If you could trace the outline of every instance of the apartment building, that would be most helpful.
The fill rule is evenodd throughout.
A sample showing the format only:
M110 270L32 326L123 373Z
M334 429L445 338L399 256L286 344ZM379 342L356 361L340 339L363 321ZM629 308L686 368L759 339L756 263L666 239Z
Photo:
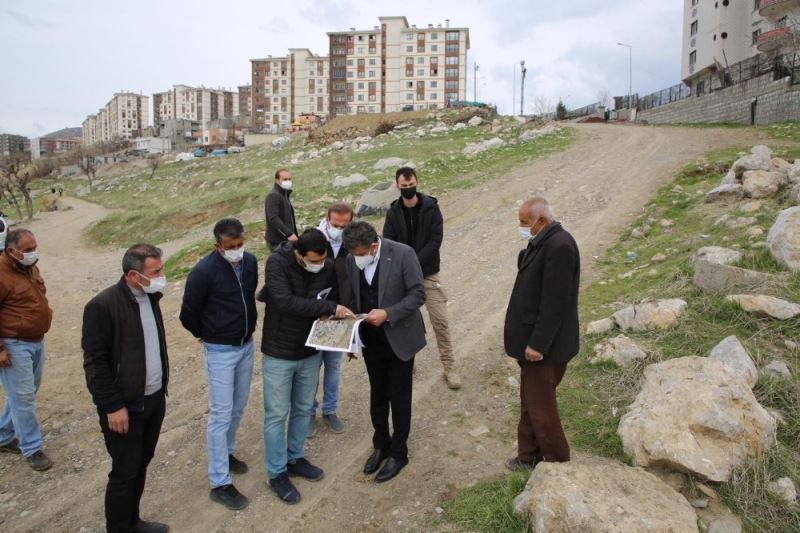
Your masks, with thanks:
M251 85L238 86L238 92L239 96L238 103L238 112L237 114L240 118L245 117L250 117L252 113L251 90Z
M758 0L758 13L766 22L759 30L759 35L754 35L757 49L763 53L785 54L793 56L799 53L797 35L800 30L800 0Z
M32 159L38 159L46 157L50 157L71 152L81 147L85 136L80 128L67 128L39 137L30 139L30 150Z
M251 126L255 129L263 131L284 132L298 122L300 116L304 114L314 114L321 117L327 117L329 113L329 59L315 54L306 48L290 48L287 56L250 59L252 77L250 98Z
M171 90L153 94L154 126L159 127L168 120L183 119L194 121L204 124L209 121L224 118L232 118L238 113L239 105L239 92L221 89L197 88L180 84L174 86Z
M433 109L446 107L450 102L466 99L467 64L466 58L470 45L468 27L450 27L449 19L443 24L420 27L409 24L405 16L379 17L379 25L369 30L357 30L353 28L345 32L329 32L331 83L330 107L332 116L370 112L392 112L411 109Z
M683 56L682 61L682 79L697 95L706 91L706 79L720 69L747 59L759 53L758 43L761 35L770 25L763 17L760 9L765 0L684 0ZM767 2L787 3L787 0L767 0Z
M27 159L28 157L26 146L29 146L29 139L23 136L12 134L0 134L0 159L13 159L20 157Z
M121 92L115 94L109 102L94 115L90 115L83 121L83 137L84 145L90 145L115 139L129 139L143 136L145 129L149 127L150 112L149 107L149 97L129 92Z

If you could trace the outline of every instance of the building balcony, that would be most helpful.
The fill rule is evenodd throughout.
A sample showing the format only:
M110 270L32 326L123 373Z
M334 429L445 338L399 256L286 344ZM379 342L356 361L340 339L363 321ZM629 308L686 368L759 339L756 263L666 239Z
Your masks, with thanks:
M761 52L768 52L778 50L783 47L790 45L792 41L791 29L783 24L759 35L756 43L757 49Z
M759 14L766 19L773 21L777 20L786 15L790 12L800 8L800 0L760 0L759 5Z

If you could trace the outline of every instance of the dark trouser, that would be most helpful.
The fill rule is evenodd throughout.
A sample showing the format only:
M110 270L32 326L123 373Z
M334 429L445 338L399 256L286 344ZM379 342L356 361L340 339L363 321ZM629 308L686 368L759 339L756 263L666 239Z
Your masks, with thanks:
M520 460L531 461L536 457L542 457L549 462L560 462L569 461L570 455L569 446L562 428L557 408L556 390L566 371L567 364L522 363L520 392L521 404L521 414L518 426L518 456Z
M112 459L112 468L110 473L105 496L105 512L108 533L126 532L140 520L139 505L145 485L147 467L153 456L158 441L165 412L165 397L163 391L144 397L144 410L140 412L129 411L129 427L127 435L110 431L106 414L100 413L100 424L103 431L106 447Z
M372 348L364 347L363 354L367 369L370 385L370 414L374 430L373 443L374 448L387 451L392 458L406 460L408 455L407 441L410 434L412 398L412 380L414 359L404 362L399 359L387 344L379 343ZM389 417L391 411L393 432L390 437L389 426Z

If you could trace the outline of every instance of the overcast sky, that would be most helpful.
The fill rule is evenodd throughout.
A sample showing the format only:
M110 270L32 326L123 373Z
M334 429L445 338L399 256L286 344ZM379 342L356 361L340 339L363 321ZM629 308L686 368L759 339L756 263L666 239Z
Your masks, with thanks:
M0 131L36 136L69 126L79 126L85 117L105 104L116 90L129 90L149 95L180 84L232 87L250 82L250 58L285 54L289 47L307 47L320 55L327 55L326 31L373 28L379 16L402 15L418 26L443 23L448 17L452 26L470 27L468 98L473 99L472 62L478 62L478 100L496 103L502 113L511 113L514 73L516 69L515 110L519 110L519 60L526 59L525 111L533 112L536 101L564 99L570 109L597 101L601 90L617 96L628 92L628 51L615 43L620 41L633 44L633 91L646 94L680 82L682 2L678 0L436 0L406 0L402 2L379 0L292 0L284 3L259 0L214 1L146 0L125 3L105 0L3 0L0 4Z

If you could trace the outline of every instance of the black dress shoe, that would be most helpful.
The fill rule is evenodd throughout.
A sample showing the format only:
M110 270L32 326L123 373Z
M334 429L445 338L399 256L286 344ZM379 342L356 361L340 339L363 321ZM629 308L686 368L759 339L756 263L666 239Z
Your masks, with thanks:
M388 457L388 453L382 450L374 449L372 453L365 464L363 472L368 475L375 473L380 467L382 462Z
M375 479L375 481L379 483L387 481L397 476L400 472L408 463L408 459L398 459L391 457L389 457L384 465L378 473Z
M131 531L134 533L167 533L170 529L168 525L163 523L142 521L141 520L131 527Z

